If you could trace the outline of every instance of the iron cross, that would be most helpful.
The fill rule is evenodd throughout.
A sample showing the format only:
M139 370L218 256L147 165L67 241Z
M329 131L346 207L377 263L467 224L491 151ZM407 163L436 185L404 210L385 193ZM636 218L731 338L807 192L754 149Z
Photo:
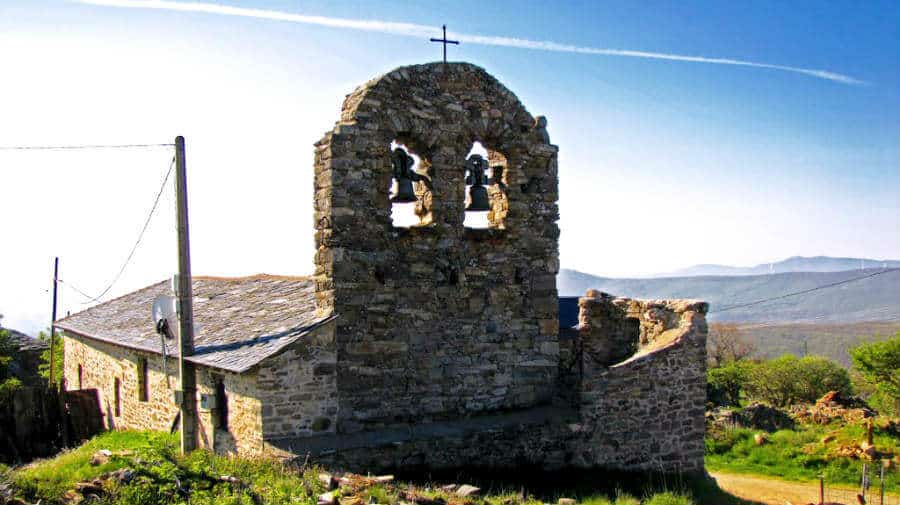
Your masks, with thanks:
M454 44L458 45L460 41L448 40L446 34L446 25L442 25L443 33L443 38L439 39L435 38L430 39L431 42L441 42L443 45L443 62L446 63L447 61L447 55L446 48L447 44Z

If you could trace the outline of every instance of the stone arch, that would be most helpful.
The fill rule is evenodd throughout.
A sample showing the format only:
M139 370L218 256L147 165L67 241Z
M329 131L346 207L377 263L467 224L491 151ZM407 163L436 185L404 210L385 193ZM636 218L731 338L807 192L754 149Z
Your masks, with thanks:
M557 348L557 296L555 278L558 267L557 148L549 142L543 117L533 117L510 91L480 67L465 63L435 63L398 68L357 88L344 99L340 120L315 146L316 292L320 311L338 314L336 335L340 397L338 431L347 431L391 419L518 407L548 401L557 367L543 354ZM465 158L475 140L502 156L506 163L504 229L465 229ZM392 169L388 147L395 140L429 161L432 221L427 227L393 228L390 217L391 205L383 190L391 185ZM490 363L497 373L484 379L494 393L484 397L485 387L441 380L443 369L458 369L475 360ZM431 359L449 348L458 348L466 338L478 342L479 354ZM528 363L528 371L516 370L520 363Z

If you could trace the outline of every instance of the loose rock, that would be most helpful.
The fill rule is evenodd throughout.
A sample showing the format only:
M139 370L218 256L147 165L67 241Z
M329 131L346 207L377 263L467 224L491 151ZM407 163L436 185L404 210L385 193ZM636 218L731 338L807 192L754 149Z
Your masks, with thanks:
M457 495L464 497L472 496L476 496L480 494L481 489L477 487L469 485L462 485L455 491Z
M337 500L334 492L330 491L318 496L317 505L337 505Z

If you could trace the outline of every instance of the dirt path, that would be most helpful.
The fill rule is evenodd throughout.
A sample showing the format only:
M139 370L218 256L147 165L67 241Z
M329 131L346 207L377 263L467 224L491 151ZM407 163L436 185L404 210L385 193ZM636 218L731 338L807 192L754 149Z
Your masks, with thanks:
M797 505L804 505L810 503L818 503L819 497L819 483L808 483L779 480L760 476L714 472L710 474L716 479L720 488L730 494L745 500L773 505L783 505L788 502ZM832 501L849 505L856 505L855 497L856 491L849 489L838 489L832 488L826 491L826 501ZM887 497L885 504L900 503L900 497L894 495ZM869 503L879 503L870 496Z

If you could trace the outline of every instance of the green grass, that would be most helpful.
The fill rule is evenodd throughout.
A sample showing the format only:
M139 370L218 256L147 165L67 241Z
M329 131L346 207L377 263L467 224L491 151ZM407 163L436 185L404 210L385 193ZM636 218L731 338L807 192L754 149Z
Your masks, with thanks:
M177 437L162 433L127 431L115 431L103 434L75 449L63 453L54 458L35 462L12 472L12 480L19 493L28 499L54 503L60 502L64 494L77 482L93 479L106 472L127 467L135 470L137 476L132 483L110 489L115 504L157 504L186 502L186 496L182 489L190 489L191 503L205 504L251 503L257 497L265 504L296 503L315 504L314 496L324 491L317 479L315 469L298 472L271 461L216 456L206 451L197 451L184 458L177 454ZM107 463L96 466L89 465L92 455L103 448L114 452L126 450L134 454L124 456L113 456ZM218 481L218 476L229 475L251 484L246 487Z
M93 479L107 472L128 467L137 475L130 483L122 485L108 481L105 485L108 493L100 502L109 505L154 505L187 503L189 495L191 504L282 504L315 505L317 496L326 490L317 477L322 469L314 466L299 468L271 460L218 456L206 451L196 451L187 456L178 455L177 437L161 433L126 431L116 431L102 434L81 446L51 458L13 469L0 468L0 479L9 478L17 494L31 502L60 503L77 482ZM575 479L576 484L565 483L550 490L544 485L556 483L559 475L538 477L542 482L528 481L538 494L525 493L521 485L497 484L482 486L485 496L463 498L442 490L440 485L458 481L411 481L372 485L360 491L340 490L338 496L357 496L363 503L392 504L399 502L401 493L411 491L434 498L441 497L450 505L538 505L555 502L561 497L573 497L581 505L642 505L743 504L739 500L725 494L708 481L668 480L636 476L618 478L610 474ZM108 462L97 466L90 465L91 457L102 448L115 453ZM236 477L241 483L224 482L219 478L224 475ZM617 487L620 483L631 491L639 490L638 494L629 494Z
M844 424L836 422L828 425L799 425L793 430L781 430L768 435L768 442L758 447L753 438L759 430L745 429L723 430L708 434L706 442L706 468L711 471L722 471L772 476L787 480L813 481L823 474L827 481L836 484L856 485L859 481L863 461L851 458L834 456L834 450L841 445L857 444L865 439L865 427L857 424ZM873 440L875 447L880 451L900 454L900 439L876 428ZM900 476L896 470L886 473L886 484L889 489L900 489ZM836 439L824 445L821 441L827 435L834 435ZM869 462L870 467L881 464L877 462Z
M58 499L77 482L94 478L100 474L127 466L127 461L121 458L111 458L108 463L92 467L89 462L93 454L102 449L107 449L115 452L124 450L141 451L167 443L175 443L176 439L165 434L122 431L113 431L92 439L76 449L66 451L51 459L39 460L13 472L12 479L16 487L27 496L48 500Z

